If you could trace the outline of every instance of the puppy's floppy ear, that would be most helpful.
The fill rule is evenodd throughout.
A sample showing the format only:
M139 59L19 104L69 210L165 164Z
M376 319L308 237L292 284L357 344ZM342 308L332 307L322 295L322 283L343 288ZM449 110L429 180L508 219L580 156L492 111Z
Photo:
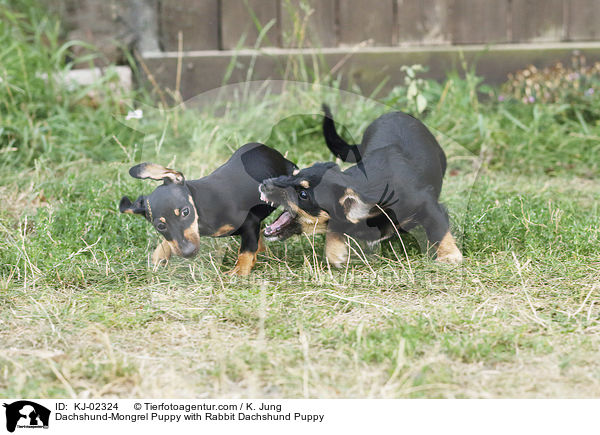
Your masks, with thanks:
M121 200L119 206L120 213L139 214L145 216L146 212L146 196L140 196L133 204L127 196L124 196Z
M130 168L129 173L133 178L144 179L148 178L156 180L163 180L167 184L171 183L182 184L184 183L184 177L182 173L153 163L142 163Z
M346 219L352 223L356 223L369 217L370 211L375 205L364 202L357 193L350 188L347 188L339 200L340 205L343 207Z

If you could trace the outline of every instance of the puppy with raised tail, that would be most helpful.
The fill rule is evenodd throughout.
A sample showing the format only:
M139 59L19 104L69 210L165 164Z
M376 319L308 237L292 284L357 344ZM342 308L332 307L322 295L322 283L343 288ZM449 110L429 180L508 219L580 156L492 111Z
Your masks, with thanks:
M344 161L357 163L343 172L335 162L318 163L289 175L275 177L264 181L259 188L262 201L283 205L285 211L263 232L267 240L283 240L295 234L326 232L326 256L330 264L337 267L345 265L350 252L345 242L345 235L373 244L391 237L399 231L407 231L421 224L424 228L430 245L435 246L438 262L460 263L463 258L449 229L449 219L446 210L438 201L446 168L446 156L439 144L422 122L404 112L395 112L382 115L369 125L359 145L349 145L337 133L329 107L324 105L323 131L327 145L333 154Z

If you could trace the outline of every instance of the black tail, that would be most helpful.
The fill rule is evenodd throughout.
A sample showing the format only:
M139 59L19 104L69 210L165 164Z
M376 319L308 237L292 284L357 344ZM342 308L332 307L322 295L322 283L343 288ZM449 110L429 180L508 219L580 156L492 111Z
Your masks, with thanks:
M334 155L345 162L358 163L362 158L358 145L350 145L339 136L336 130L332 115L329 106L323 103L322 108L324 113L323 126L323 132L327 146Z

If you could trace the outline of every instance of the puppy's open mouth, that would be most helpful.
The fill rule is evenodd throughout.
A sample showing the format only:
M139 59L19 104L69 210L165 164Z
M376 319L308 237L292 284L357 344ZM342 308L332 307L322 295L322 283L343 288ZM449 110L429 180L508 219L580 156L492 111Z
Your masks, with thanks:
M273 207L277 207L278 205L268 199L264 192L259 188L260 196L261 201L265 202Z
M285 189L277 186L268 180L259 186L260 199L274 207L282 205L284 210L273 223L265 227L263 233L266 239L272 241L282 241L296 234L301 234L301 225L298 223L297 214L289 209L287 195Z
M264 228L264 236L271 238L275 238L279 236L284 233L285 229L293 222L294 218L289 211L285 210L280 215L274 222Z

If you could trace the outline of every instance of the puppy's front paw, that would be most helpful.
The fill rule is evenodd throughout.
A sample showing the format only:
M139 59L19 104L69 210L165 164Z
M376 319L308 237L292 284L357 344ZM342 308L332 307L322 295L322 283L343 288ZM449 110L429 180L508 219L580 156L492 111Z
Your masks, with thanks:
M168 263L171 256L171 248L168 242L166 240L157 246L152 255L152 262L155 268L162 263Z
M234 268L225 274L232 275L245 276L249 275L256 261L256 253L248 252L243 252L238 255L238 259Z
M457 249L456 250L456 251L450 253L446 253L446 254L442 256L438 256L436 260L438 262L446 264L458 264L462 263L463 259L462 253Z
M343 234L332 232L326 232L326 246L325 250L327 259L332 266L336 268L340 268L346 265L348 259L349 253L349 249L345 242L345 238Z
M454 239L450 232L448 231L438 246L437 251L437 261L441 263L450 264L458 264L462 263L463 259L462 254L458 248Z
M243 267L236 264L233 269L229 270L230 271L225 272L225 274L231 276L235 275L240 276L246 276L250 274L251 270L251 268Z

